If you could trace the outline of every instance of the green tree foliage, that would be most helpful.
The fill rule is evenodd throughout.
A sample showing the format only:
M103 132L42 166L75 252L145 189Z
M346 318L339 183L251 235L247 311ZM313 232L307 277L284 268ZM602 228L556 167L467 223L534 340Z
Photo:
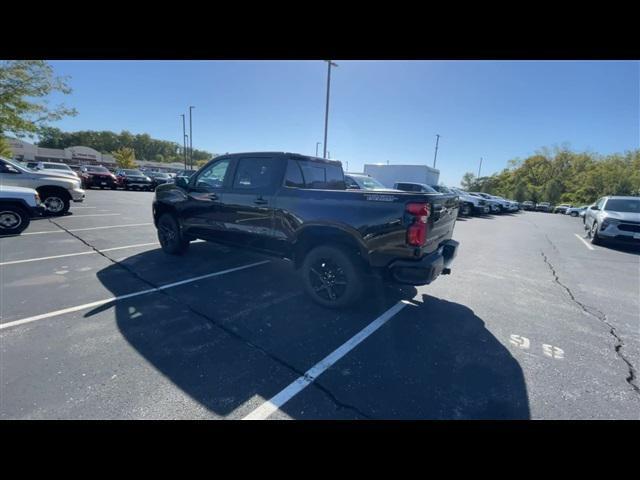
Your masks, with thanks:
M554 149L545 148L534 155L523 160L510 160L506 169L489 177L476 178L472 173L465 173L461 182L462 186L471 191L481 191L514 199L518 201L530 200L537 203L544 201L552 203L588 204L605 195L640 195L640 150L629 151L624 154L616 154L603 156L592 153L575 153L565 146Z
M177 143L164 140L153 139L147 134L133 134L127 131L118 133L107 131L89 131L63 132L59 129L48 127L41 130L38 145L42 147L62 149L78 145L87 146L101 152L111 152L124 147L133 149L137 158L143 160L164 162L168 163L175 162L183 163L184 159L182 147ZM203 160L210 160L213 156L210 152L194 149L193 154L194 163Z
M118 167L123 168L136 168L135 157L135 152L132 148L122 147L112 153L113 156L116 160Z
M53 92L60 92L67 95L72 91L66 84L67 78L54 76L52 67L44 61L38 60L10 60L0 62L0 134L9 133L17 137L33 136L39 132L47 123L58 120L65 116L76 115L76 110L68 108L61 104L55 107L49 105L46 97Z
M8 158L12 158L13 154L12 150L9 143L6 138L0 136L0 156L2 156Z

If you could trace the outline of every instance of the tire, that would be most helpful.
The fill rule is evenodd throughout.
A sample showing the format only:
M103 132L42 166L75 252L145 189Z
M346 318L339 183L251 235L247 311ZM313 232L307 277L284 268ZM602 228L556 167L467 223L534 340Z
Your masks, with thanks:
M0 206L0 236L9 235L18 235L28 227L30 223L30 217L27 211L23 208L13 205L9 205L7 206Z
M599 245L601 244L601 240L598 236L597 232L599 227L596 221L595 220L592 224L591 228L589 231L590 243L594 245Z
M363 295L364 275L361 269L352 256L339 247L333 246L318 246L310 251L305 257L300 271L306 292L316 303L328 308L344 308L352 305Z
M572 217L577 217L578 215L578 213L576 212L571 212L570 215Z
M165 253L172 255L180 255L186 252L190 244L189 240L184 237L176 217L170 213L163 213L158 220L157 225L158 238L162 249Z
M70 199L68 193L55 190L44 189L39 193L43 205L45 206L47 214L57 216L63 215L67 213L70 207Z
M460 211L461 215L466 216L472 215L471 214L471 210L472 212L470 205L465 203L465 204L462 205Z

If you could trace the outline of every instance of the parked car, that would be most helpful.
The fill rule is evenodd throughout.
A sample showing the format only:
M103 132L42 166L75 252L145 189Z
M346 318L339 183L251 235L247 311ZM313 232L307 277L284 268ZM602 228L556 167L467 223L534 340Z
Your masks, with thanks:
M159 185L171 182L173 182L173 178L169 174L162 172L148 172L147 175L152 181L152 189L155 189Z
M53 170L33 170L0 156L0 185L34 188L38 193L42 202L46 208L47 213L55 215L62 215L69 210L71 202L82 202L85 197L85 192L81 187L81 180Z
M386 187L381 183L369 175L361 174L349 173L345 173L344 176L345 182L347 189L364 190L387 191L396 191Z
M408 182L396 182L394 185L394 189L408 192L425 193L440 193L428 185L420 183Z
M565 214L574 217L583 216L583 212L589 207L587 206L582 206L580 207L571 207L566 209Z
M353 304L363 294L366 275L375 274L389 282L417 285L430 284L441 274L448 274L459 244L452 239L457 213L457 196L428 192L391 192L359 190L347 190L340 162L295 154L270 152L225 155L217 157L198 170L189 180L178 178L176 183L161 185L156 189L153 204L153 217L161 247L168 254L184 254L192 240L197 238L230 244L289 259L299 272L306 291L313 300L326 307L339 308Z
M0 236L9 235L17 235L24 231L29 225L31 218L43 216L45 208L41 203L39 195L36 190L29 188L11 186L0 184Z
M92 187L98 187L102 189L107 188L116 189L118 185L117 177L106 168L102 166L91 165L81 166L81 177L84 189L88 189Z
M185 169L187 170L182 170L175 174L175 178L179 178L180 177L184 178L188 180L196 171L197 170L189 169Z
M626 196L607 196L601 198L586 210L584 224L585 229L592 244L598 244L608 242L621 242L640 245L640 197Z
M478 196L474 196L463 190L456 188L450 187L448 188L458 195L460 205L459 210L460 215L468 216L473 214L480 215L490 213L490 208L485 199Z
M481 198L485 200L490 209L490 213L501 213L501 208L499 202L491 197L491 196L482 192L470 192L470 195L474 196L478 198Z
M117 171L116 176L120 187L126 190L152 190L153 183L151 179L140 171L135 169L122 169Z
M536 204L536 211L546 212L548 213L552 211L552 207L550 203L548 202L544 202Z
M59 162L51 162L33 161L31 162L26 162L26 166L31 169L36 171L41 170L52 170L58 173L66 174L66 175L77 178L80 178L73 169L69 166L63 163Z
M534 202L530 201L524 201L522 204L522 208L527 211L530 211L535 210L536 206L536 205Z
M562 205L558 205L553 208L553 213L558 213L565 214L568 209L572 207L572 205L568 204L560 204Z

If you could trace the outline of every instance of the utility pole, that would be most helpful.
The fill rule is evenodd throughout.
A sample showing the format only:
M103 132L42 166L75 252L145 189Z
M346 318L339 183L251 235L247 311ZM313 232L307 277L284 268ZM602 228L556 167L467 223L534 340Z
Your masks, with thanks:
M328 64L327 82L326 97L325 122L324 136L323 151L323 158L327 158L327 142L328 120L329 107L330 91L330 86L331 66L339 66L330 60L325 60Z
M189 106L189 121L190 119L189 126L189 131L190 157L190 165L192 170L193 168L193 157L192 136L192 109L196 107L192 106Z
M318 146L323 143L321 142L316 142L316 149L315 156L318 157Z
M436 162L438 147L439 139L440 135L438 134L436 134L437 139L436 142L435 150L434 159L433 167L435 168L436 166Z
M184 165L185 171L187 168L187 158L186 141L185 120L185 114L181 114L182 118L183 130L183 147Z
M480 175L482 163L482 158L481 156L480 161L478 172L478 178L480 178Z

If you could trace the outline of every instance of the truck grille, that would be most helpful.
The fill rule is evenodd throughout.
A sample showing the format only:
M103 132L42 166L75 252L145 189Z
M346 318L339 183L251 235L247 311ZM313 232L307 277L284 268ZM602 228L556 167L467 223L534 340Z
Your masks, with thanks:
M640 224L623 223L618 225L618 229L620 230L632 232L639 232L640 234Z

